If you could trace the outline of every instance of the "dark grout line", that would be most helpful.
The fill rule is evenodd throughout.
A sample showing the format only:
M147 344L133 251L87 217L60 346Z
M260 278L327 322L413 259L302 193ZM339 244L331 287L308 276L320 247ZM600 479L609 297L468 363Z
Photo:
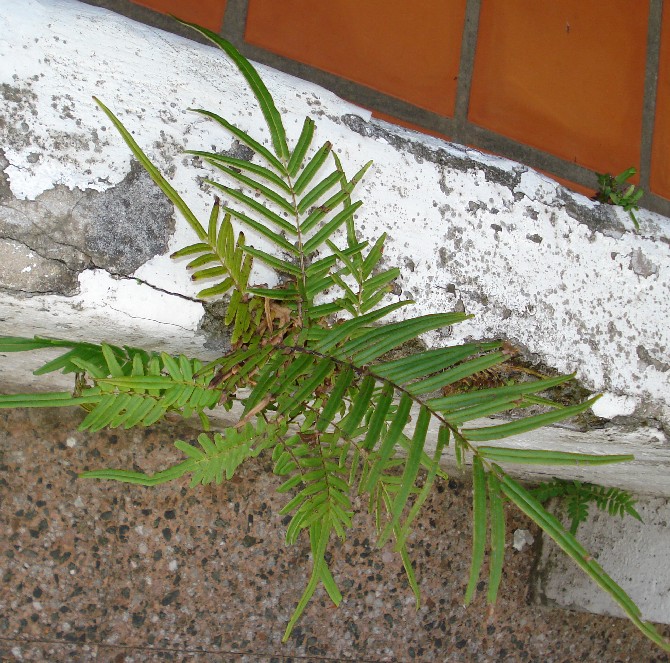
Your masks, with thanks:
M379 663L378 659L344 658L338 658L309 655L300 655L292 654L288 655L276 653L263 653L248 651L231 651L200 649L156 648L135 646L111 645L96 645L99 649L127 649L131 651L150 652L167 652L181 654L189 654L212 655L224 657L238 657L247 656L259 658L275 658L281 661L299 660L300 661L322 661L325 663Z
M234 17L236 38L242 41L236 44L242 53L248 58L321 86L354 103L386 114L447 136L454 142L492 152L591 189L597 190L596 172L534 147L519 142L468 121L467 114L476 43L476 35L481 0L469 0L467 10L456 104L456 118L445 117L365 86L271 52L259 46L243 41L243 31L240 26L242 18L246 19L247 0L228 0L236 6ZM646 191L640 206L666 216L670 216L670 201L649 191L648 180L649 169L641 166L640 171L647 174L647 183L641 187ZM651 0L656 4L662 4L662 0Z
M481 0L468 0L466 6L462 39L455 107L455 124L454 139L459 140L467 124L471 89L474 70L474 65L478 35Z
M651 164L657 93L663 6L663 0L651 0L649 9L647 43L642 121L640 162L639 166L640 176L640 186L647 192L650 187Z
M27 638L0 636L0 642L17 643L23 646L34 644L53 645L74 648L89 647L96 650L94 660L98 660L100 650L123 650L143 652L167 652L181 654L191 654L227 656L249 656L261 658L277 658L281 660L297 660L320 661L327 663L355 662L360 663L378 663L378 659L344 658L335 658L326 656L306 654L302 655L296 654L287 654L268 652L203 649L197 649L173 647L152 647L136 645L112 644L107 644L97 641L73 642L65 640L55 640L44 638Z
M239 49L244 43L246 25L248 10L248 0L227 0L223 24L219 34L226 39L231 42Z
M261 47L247 42L238 45L241 52L250 59L330 90L342 98L365 108L370 108L449 136L453 135L454 126L453 119L439 115L431 111L420 108L408 102L330 73L271 52Z

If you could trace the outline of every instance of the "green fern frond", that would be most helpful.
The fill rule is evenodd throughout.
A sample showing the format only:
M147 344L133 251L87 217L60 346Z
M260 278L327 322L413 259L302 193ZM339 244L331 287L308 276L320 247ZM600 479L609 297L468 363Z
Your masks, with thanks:
M150 475L145 473L110 469L89 471L80 474L80 477L111 480L148 486L159 485L182 477L187 474L192 474L190 486L205 485L212 483L221 484L224 479L230 480L239 466L249 458L255 457L264 450L273 446L287 430L280 425L268 425L260 422L255 426L248 424L239 429L231 427L211 437L204 433L197 436L200 449L182 440L175 441L174 446L186 455L187 459L167 469Z
M216 198L210 214L207 233L203 241L172 253L171 258L176 259L186 256L198 255L188 263L187 269L192 270L192 280L199 280L221 276L226 276L225 282L227 286L225 290L220 288L222 294L233 287L242 293L246 291L249 274L251 270L251 259L245 259L245 238L243 234L239 233L236 241L231 221L231 215L226 212L219 224L220 210L220 201ZM204 267L214 262L219 264L215 267Z
M126 429L137 425L148 426L163 418L168 411L175 412L187 417L215 407L221 395L221 390L208 388L211 374L194 377L203 366L199 361L186 359L183 355L178 358L162 353L159 362L147 367L147 372L140 372L135 364L133 374L125 374L120 365L115 366L110 362L110 377L94 377L95 382L104 394L102 399L89 413L80 426L80 430L96 431L106 427L117 427L123 425Z
M279 425L265 425L260 421L255 425L249 423L239 429L232 427L215 434L211 437L203 433L198 436L199 449L181 440L175 441L175 446L194 461L188 472L192 473L191 487L199 484L206 485L212 483L221 484L224 478L230 480L239 466L249 458L255 457L265 449L274 445L286 429Z
M292 187L295 194L300 195L304 192L305 188L310 184L325 162L332 149L332 145L329 141L323 144L303 167L302 171Z
M135 141L132 136L114 114L97 98L93 97L94 100L107 116L118 131L135 156L153 180L181 213L199 238L202 239L206 236L206 232L196 217L178 193L167 181L146 155Z
M414 490L419 471L429 423L431 418L431 412L425 406L420 409L415 426L410 448L410 452L404 467L400 486L395 496L391 510L391 517L380 537L378 545L383 545L391 535L392 531L400 525L402 516L411 494Z
M315 520L310 529L310 540L313 562L312 574L294 612L289 621L281 642L287 642L293 628L302 614L317 587L320 581L324 584L331 599L337 607L341 599L341 594L335 585L325 559L325 554L333 527L327 515Z
M180 20L181 23L199 32L226 53L242 74L256 97L269 129L276 155L283 163L288 161L289 155L284 128L281 117L267 88L251 63L239 53L237 49L230 43L211 31L195 24Z
M203 109L189 108L189 110L210 118L223 127L248 147L254 152L259 155L280 174L284 173L284 167L281 161L259 142L254 139L245 132L233 125L217 114Z
M295 177L299 170L303 164L306 154L311 144L315 128L315 122L307 116L304 121L300 136L292 153L287 168L287 173L291 178Z
M24 343L15 338L7 344L17 348L52 347L73 347L70 351L42 367L39 372L61 370L66 373L76 370L79 374L73 393L61 392L49 394L22 394L0 395L0 408L19 407L57 407L82 406L89 412L80 425L80 430L98 431L106 427L116 428L123 425L127 429L136 425L148 426L158 421L169 411L178 413L185 417L200 414L216 405L221 395L221 389L210 389L209 384L213 376L212 372L201 372L202 364L197 360L191 360L182 355L176 358L164 353L160 355L130 348L120 348L106 344L75 344L64 342L26 339Z
M483 562L486 544L487 510L486 475L483 463L479 456L475 455L473 459L473 532L472 555L470 574L465 594L465 604L469 604L473 598Z
M79 478L84 478L117 481L123 483L127 483L146 486L156 486L180 478L192 468L194 461L187 460L172 467L166 470L149 475L145 473L125 470L107 469L83 472L79 474Z
M285 180L271 170L253 162L218 153L194 150L186 150L184 154L189 154L193 156L202 158L211 165L227 173L234 169L243 170L259 177L266 182L280 188L289 193L290 189Z
M73 342L59 339L43 338L37 336L31 339L19 337L0 337L0 352L20 352L41 349L64 348L69 349L64 354L48 362L34 372L34 375L43 375L53 372L60 371L64 374L81 372L81 368L74 362L79 361L84 361L102 370L107 367L107 362L103 353L101 345L87 342ZM150 354L139 349L133 348L123 348L107 345L114 355L121 360L126 360L129 354L140 354L146 360Z
M448 313L444 314L430 314L407 320L365 330L360 336L343 344L333 355L341 360L350 359L359 367L363 367L402 344L415 339L421 334L455 324L468 319L473 316L461 313Z
M99 390L95 390L95 394L92 390L83 396L73 396L71 392L58 392L0 395L0 409L62 407L69 407L79 405L84 407L94 405L100 402L102 398Z
M590 408L599 397L595 397L577 405L557 409L553 411L516 420L508 423L485 427L463 429L462 434L468 441L479 442L494 440L521 434L558 422L581 413ZM632 460L630 455L621 456L621 460ZM516 461L511 460L507 462L523 462L519 453ZM607 460L603 456L603 462L617 462L613 460Z
M574 535L576 534L579 524L585 522L588 517L588 512L589 512L587 500L583 499L581 495L577 494L572 494L566 500L566 509L571 522L570 533Z
M487 595L487 602L491 605L495 604L502 576L505 552L505 518L503 498L499 480L495 473L489 472L487 476L487 484L489 503L490 535L489 583Z
M503 473L498 470L501 480L501 486L503 493L529 517L542 528L575 563L597 584L614 599L628 617L645 636L666 651L670 651L670 645L658 632L653 625L642 620L640 611L627 594L623 591L578 542L571 533L565 531L560 522L554 517L543 509L542 505L527 491L519 484Z
M583 412L596 400L568 406L548 399L546 392L574 376L565 376L463 389L457 388L510 359L509 346L498 342L468 343L389 360L386 353L427 332L459 323L471 317L459 312L425 315L385 324L384 318L413 302L389 299L400 270L383 268L384 234L371 244L359 240L354 220L362 205L351 196L371 164L367 163L349 179L330 142L314 149L315 123L308 117L291 149L277 106L254 67L229 43L210 31L185 22L224 50L241 72L256 98L269 131L270 147L211 111L194 109L253 150L252 162L213 152L191 151L226 181L206 180L227 197L224 204L215 198L207 223L202 225L110 110L99 104L142 165L190 224L198 241L175 252L172 258L183 259L195 282L211 281L198 297L227 296L224 322L232 331L231 348L206 366L196 359L109 345L40 339L0 338L0 353L62 347L64 353L36 371L76 373L74 392L0 396L0 407L83 406L88 412L81 429L94 431L105 427L149 425L169 412L200 416L205 432L210 428L206 410L238 400L244 408L239 422L220 431L200 434L195 445L179 439L174 444L186 458L154 475L115 469L88 471L81 476L151 486L189 475L191 487L229 480L245 460L266 451L272 455L273 472L284 480L278 491L288 497L281 514L291 515L285 541L295 543L306 530L312 558L311 575L284 633L284 642L320 584L336 605L343 599L325 559L333 533L343 540L352 524L354 497L364 498L374 519L380 546L390 541L400 556L418 606L419 588L406 547L413 525L437 478L446 476L439 465L445 447L452 443L459 468L471 461L473 480L473 553L465 600L472 601L490 542L488 602L494 605L502 578L505 542L505 499L530 517L606 592L618 602L638 628L661 647L670 649L653 627L642 621L635 605L540 502L553 496L566 498L573 531L584 520L590 502L612 514L639 516L629 493L575 482L553 482L531 493L510 478L500 464L580 465L618 462L632 458L627 455L603 455L491 446L486 443L535 430ZM254 259L277 271L277 281L268 285L251 282ZM487 426L478 420L512 410L521 417ZM426 445L430 425L438 429L436 449L429 455ZM542 406L541 414L521 415L529 405ZM335 169L325 167L330 155Z
M590 503L595 503L597 507L613 516L618 514L621 518L627 514L642 522L642 518L634 507L636 500L628 491L612 487L607 487L576 481L554 479L553 481L544 483L533 489L530 493L542 504L550 499L557 498L565 502L568 515L571 521L570 532L575 535L578 528L588 517L588 508Z

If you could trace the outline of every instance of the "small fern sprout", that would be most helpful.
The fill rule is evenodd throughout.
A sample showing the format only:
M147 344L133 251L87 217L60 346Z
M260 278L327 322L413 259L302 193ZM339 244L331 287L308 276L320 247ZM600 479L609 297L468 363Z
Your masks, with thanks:
M251 162L208 151L189 151L213 168L208 183L218 191L206 223L202 223L144 153L131 134L101 101L96 101L135 156L194 231L195 241L172 254L174 259L184 259L194 281L203 283L199 298L227 297L226 323L231 329L230 349L212 361L111 345L48 339L0 338L0 352L61 348L63 354L38 369L38 375L59 371L75 377L75 392L0 395L0 407L82 407L87 411L80 430L152 425L168 414L200 419L202 430L195 443L175 441L183 460L152 475L116 468L84 472L81 476L151 486L187 477L191 487L227 482L247 459L263 454L271 458L284 504L280 514L290 516L285 535L287 544L310 546L310 575L284 633L285 642L317 588L322 587L336 606L343 598L328 563L330 548L348 536L357 503L364 503L375 519L378 545L391 544L400 557L418 606L420 592L406 545L414 523L437 478L446 476L440 465L444 449L452 445L459 463L473 473L473 537L472 564L465 594L466 604L474 595L489 540L488 603L494 605L501 581L505 541L504 501L515 505L550 536L576 564L619 604L633 623L658 645L670 652L670 645L640 615L640 610L576 540L575 536L541 505L550 494L567 496L573 525L584 520L584 505L591 500L611 513L635 513L630 495L585 484L555 484L538 493L524 487L504 470L508 464L589 465L631 460L631 455L588 454L506 447L501 440L564 420L587 410L595 399L567 407L542 395L574 377L523 376L524 380L480 380L476 376L491 375L516 354L506 342L471 342L389 359L389 352L425 333L460 323L471 316L458 312L430 314L389 322L387 316L413 303L391 295L399 270L382 266L385 235L373 242L363 241L356 230L355 215L362 205L355 193L370 164L365 164L350 178L328 141L314 147L315 123L307 117L295 145L288 144L282 118L270 93L252 65L231 44L209 30L186 23L221 48L237 66L256 97L270 136L269 147L212 111L193 109L252 150ZM251 270L256 260L282 275L278 285L254 284ZM237 423L212 432L211 412L219 406L240 414ZM514 411L514 419L493 425L481 419ZM544 411L523 416L523 409L540 404ZM260 236L271 250L256 247L252 238ZM434 444L428 445L430 427L437 431Z
M628 491L613 487L606 487L578 481L569 481L558 479L549 482L543 483L532 491L533 495L543 504L551 499L558 499L564 505L570 521L570 533L575 535L580 524L587 520L589 512L589 504L593 503L601 510L612 516L617 515L621 517L628 515L642 522L642 518L634 507L636 500Z

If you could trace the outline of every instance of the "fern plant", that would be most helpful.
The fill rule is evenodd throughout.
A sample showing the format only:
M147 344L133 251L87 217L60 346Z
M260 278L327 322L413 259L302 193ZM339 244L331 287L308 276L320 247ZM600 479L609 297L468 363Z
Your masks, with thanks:
M607 512L610 516L618 515L622 517L629 515L642 522L642 518L634 507L636 501L629 492L615 487L606 487L578 481L568 481L560 479L555 479L550 482L543 483L532 491L535 498L542 503L558 498L565 509L570 520L570 533L575 535L579 526L587 520L589 513L589 506L592 502L601 510Z
M636 230L640 230L639 223L633 211L639 211L638 202L644 194L643 190L627 183L628 180L635 175L637 171L634 167L630 167L616 176L606 173L597 173L598 189L593 199L599 202L622 207L629 215L634 225Z
M271 454L287 502L280 513L292 516L286 530L286 543L310 542L312 573L284 633L285 641L319 585L337 606L342 597L327 563L327 551L337 537L344 540L354 517L353 497L362 495L375 518L379 546L391 542L400 556L418 606L419 591L407 550L413 523L439 474L444 449L452 444L458 463L473 474L473 549L465 602L472 601L490 537L488 602L494 605L502 575L505 540L504 500L509 500L543 529L598 585L613 597L637 627L662 648L670 648L652 625L642 620L635 604L537 498L504 470L506 464L588 465L631 460L629 455L596 455L536 449L526 450L486 444L563 420L587 410L595 399L567 407L543 397L544 392L572 378L568 375L443 394L443 389L507 361L514 352L503 342L467 343L388 360L388 352L428 331L463 322L470 316L459 312L426 315L385 323L386 316L412 303L387 297L400 271L382 267L384 235L371 245L359 238L353 217L362 204L352 196L370 163L349 178L329 141L313 150L314 122L307 117L295 146L289 147L281 117L270 94L252 65L230 44L208 30L191 25L230 56L255 94L269 130L271 148L211 111L196 109L250 148L255 156L251 162L208 151L190 151L226 180L207 179L226 202L215 198L207 224L202 224L156 168L114 114L101 101L97 102L146 170L191 226L198 240L172 255L185 260L194 280L207 282L199 297L227 297L226 323L233 329L230 351L208 363L134 348L46 339L1 338L0 353L58 347L65 352L36 371L41 374L57 371L75 374L74 392L0 396L0 408L81 406L88 410L80 429L94 431L104 427L148 426L170 413L200 418L203 429L196 442L175 441L185 460L152 475L117 468L85 472L82 476L151 486L188 476L192 487L229 480L244 461L264 452ZM254 285L251 280L254 259L274 268L280 276L278 286ZM212 434L208 412L219 406L240 414L237 423ZM490 425L481 418L540 405L545 411ZM232 222L270 243L271 252L253 246ZM426 447L430 425L437 430L434 448Z

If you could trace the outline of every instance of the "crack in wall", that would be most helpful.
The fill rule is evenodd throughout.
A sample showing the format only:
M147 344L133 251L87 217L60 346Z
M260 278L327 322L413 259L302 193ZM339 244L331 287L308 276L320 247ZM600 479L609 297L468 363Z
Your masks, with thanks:
M203 300L180 293L172 291L162 288L143 279L133 276L126 275L109 271L110 270L103 270L106 271L112 276L123 279L133 281L146 286L158 292L198 304L204 305ZM93 266L89 269L102 269L96 266Z
M76 295L79 291L78 272L69 268L65 261L44 256L40 251L34 249L27 244L10 236L0 235L0 285L4 290L23 294L25 296L33 296L39 294L56 294L68 296Z
M133 160L129 174L117 185L102 192L89 189L83 192L58 185L42 193L34 200L20 200L12 194L6 173L0 170L0 237L23 244L44 260L45 279L53 270L53 264L48 265L46 261L58 261L74 274L69 277L64 272L62 294L68 296L77 293L76 275L94 265L111 273L130 275L155 255L167 253L169 240L174 231L174 208L139 163ZM14 275L9 269L5 269L0 282L10 288L41 291L40 287L25 288L20 285L25 279L19 278L17 283L13 282ZM0 150L0 166L10 165ZM59 291L52 283L48 289ZM29 265L20 264L19 271ZM37 281L37 271L33 280Z
M133 319L146 321L153 322L161 326L173 326L188 332L192 332L192 329L183 326L175 323L172 323L145 317L143 316L136 316L131 314L127 312L116 308L110 305L109 309L114 311L118 313L123 316Z
M13 236L0 234L0 240L4 240L14 242L23 246L28 250L44 260L58 263L63 266L64 269L74 273L80 273L75 269L71 268L64 259L45 255L37 248L28 244L23 240ZM73 246L69 247L73 249L77 248ZM65 247L69 245L61 245Z

